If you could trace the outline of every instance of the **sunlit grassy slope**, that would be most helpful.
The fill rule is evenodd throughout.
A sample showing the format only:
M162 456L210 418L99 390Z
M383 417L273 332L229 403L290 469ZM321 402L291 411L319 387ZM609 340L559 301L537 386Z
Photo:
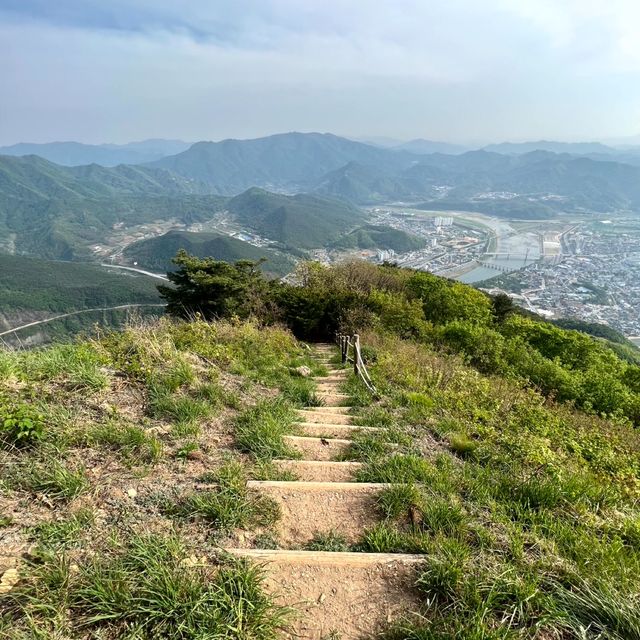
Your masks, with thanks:
M353 546L336 536L313 540L313 549L423 553L425 561L409 587L419 595L419 617L383 631L383 637L396 639L495 638L640 638L640 437L637 430L636 364L618 358L605 343L525 317L469 288L403 270L354 265L308 273L304 286L291 292L277 285L271 295L282 307L277 319L303 330L314 330L305 314L337 312L345 328L359 324L365 359L380 396L373 398L354 377L344 383L360 425L384 428L356 438L344 458L364 462L357 480L393 484L377 497L378 520ZM285 612L264 594L261 571L220 556L218 548L233 530L257 531L263 547L278 545L272 529L280 514L272 500L246 489L246 479L288 479L271 461L290 454L283 436L292 433L295 408L319 403L303 365L319 376L326 373L287 329L232 318L228 321L160 322L102 335L88 341L27 352L0 352L0 533L8 556L33 546L12 589L0 597L0 637L206 638L277 638Z

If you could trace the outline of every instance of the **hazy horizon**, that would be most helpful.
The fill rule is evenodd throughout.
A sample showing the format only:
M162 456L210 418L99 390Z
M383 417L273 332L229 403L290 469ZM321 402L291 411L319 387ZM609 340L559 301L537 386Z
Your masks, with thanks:
M472 0L453 0L441 6L416 0L383 1L373 5L345 0L296 2L288 0L193 1L184 6L164 0L113 0L106 6L97 0L0 0L0 74L4 96L0 106L0 143L72 141L94 144L161 138L193 141L259 137L285 131L325 131L356 139L387 137L405 141L418 138L476 146L507 141L552 140L569 141L608 141L630 137L640 143L640 43L635 27L640 21L640 4L627 0L555 1L549 0L491 0L480 5Z
M471 150L497 144L510 144L554 142L571 144L578 143L595 144L599 143L609 146L640 146L640 135L617 138L589 139L556 139L545 138L531 139L527 138L506 140L500 139L473 142L455 141L443 139L427 138L420 136L402 139L395 139L390 137L373 135L356 136L345 134L338 134L332 131L276 131L259 136L244 137L240 136L231 136L214 139L202 139L186 140L175 138L164 138L157 136L150 138L138 138L119 142L107 141L88 142L76 139L60 139L55 137L45 140L30 140L26 139L8 143L0 143L0 147L10 147L21 144L31 144L38 145L76 143L100 146L125 146L129 144L136 144L158 140L165 140L185 143L191 145L201 142L222 142L226 140L248 140L292 133L301 133L308 134L313 133L334 135L366 144L381 146L395 146L419 140L456 145L467 147Z

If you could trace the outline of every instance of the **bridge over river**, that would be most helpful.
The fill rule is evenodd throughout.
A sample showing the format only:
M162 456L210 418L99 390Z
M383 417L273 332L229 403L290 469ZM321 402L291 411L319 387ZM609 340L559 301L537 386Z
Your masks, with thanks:
M493 277L501 273L513 272L539 260L542 256L540 235L535 232L515 229L509 221L477 213L461 212L455 212L452 216L460 218L460 223L464 224L465 219L483 227L493 234L494 240L492 250L482 255L470 269L455 276L457 280L467 283L473 283Z

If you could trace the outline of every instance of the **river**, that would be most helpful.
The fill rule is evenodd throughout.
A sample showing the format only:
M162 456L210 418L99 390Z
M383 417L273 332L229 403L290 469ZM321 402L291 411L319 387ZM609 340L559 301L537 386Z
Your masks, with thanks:
M512 226L509 221L477 213L461 212L447 212L463 224L466 219L489 230L495 235L495 250L489 252L499 254L494 256L489 255L482 259L484 263L454 278L465 283L474 283L505 273L516 271L540 259L541 255L540 238L538 234L530 231L519 231Z

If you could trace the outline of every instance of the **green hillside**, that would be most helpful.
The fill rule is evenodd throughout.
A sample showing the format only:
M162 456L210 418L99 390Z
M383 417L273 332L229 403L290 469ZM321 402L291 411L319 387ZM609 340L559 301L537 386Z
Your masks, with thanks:
M280 276L284 275L292 269L294 262L291 258L273 249L257 247L235 238L215 233L195 233L179 231L172 231L161 236L137 242L127 247L124 254L131 262L136 261L140 267L160 272L164 272L174 268L171 261L179 249L184 249L191 254L200 257L208 257L229 262L235 262L239 260L247 260L256 261L266 258L263 268L265 272Z
M425 242L423 239L403 231L384 226L372 225L365 225L342 237L332 245L334 248L345 249L373 249L392 250L398 253L403 253L419 249L425 247Z
M77 198L101 198L109 196L202 193L195 181L183 179L168 171L161 169L125 165L109 168L94 164L75 167L64 167L35 156L13 157L0 155L0 193L6 197L19 197L31 200L38 198L61 200Z
M237 222L263 236L281 243L286 247L306 249L323 246L336 239L366 218L366 213L347 202L326 197L306 194L300 194L293 196L271 193L257 188L252 188L230 200L227 205L228 211L235 215Z
M40 310L55 313L94 307L115 305L130 302L158 302L156 287L158 280L139 274L101 267L96 265L42 260L29 257L0 255L0 312L10 312L28 310Z
M28 257L0 255L0 332L32 321L80 310L109 307L125 304L155 304L161 302L156 287L160 281L146 276L114 269L106 269L96 265L42 260ZM123 312L110 314L88 314L61 321L53 325L40 325L34 330L50 337L60 337L73 334L96 323L112 326L119 323L124 316ZM26 330L19 334L22 339L28 336L30 332Z
M187 224L210 219L217 212L227 208L241 225L280 243L290 251L323 246L332 241L364 220L364 212L345 202L318 195L285 196L253 188L230 200L221 196L201 193L203 186L190 178L182 178L163 169L121 165L112 169L99 166L62 167L35 156L19 157L0 156L0 250L34 255L51 259L90 260L93 256L90 247L95 244L101 244L114 225L124 223L125 227L161 220L174 219Z
M190 640L203 638L273 640L307 629L352 624L349 616L335 617L336 607L365 607L376 619L375 640L639 640L640 634L640 367L617 356L607 341L521 314L505 297L490 297L470 287L421 272L354 261L333 267L303 263L297 285L268 280L246 264L234 265L182 255L180 270L171 275L178 289L164 293L175 316L70 344L29 351L0 351L0 495L4 506L0 527L5 543L0 559L0 634L10 638L124 638ZM303 339L329 339L335 330L358 334L375 393L342 364L336 347L305 345ZM286 609L270 587L279 594L296 592ZM365 615L357 619L359 633L372 620ZM326 477L303 482L320 469Z
M194 183L177 178L165 171L138 167L121 166L111 169L93 165L82 167L61 167L35 156L17 158L0 156L0 240L11 245L1 249L54 259L91 259L90 245L101 242L114 224L122 222L129 225L174 218L188 223L208 219L225 204L225 199L209 195L195 195Z

